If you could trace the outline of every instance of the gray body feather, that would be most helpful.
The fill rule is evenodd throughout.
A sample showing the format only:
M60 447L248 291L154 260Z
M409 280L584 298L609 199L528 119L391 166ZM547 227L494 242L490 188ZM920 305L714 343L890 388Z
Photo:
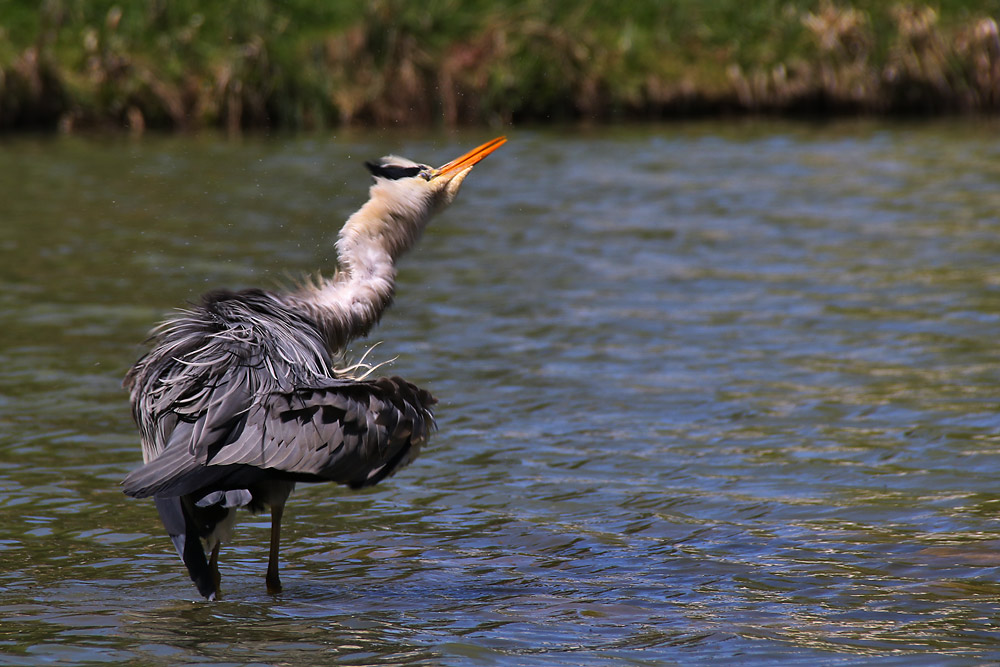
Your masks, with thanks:
M201 305L167 322L160 330L153 349L133 367L124 384L130 389L134 416L142 435L145 464L124 479L124 492L132 497L171 496L243 488L268 477L292 481L335 481L356 488L376 483L415 458L433 423L433 396L398 377L361 381L338 378L332 368L322 333L310 319L285 306L278 295L256 291L217 292L206 295Z
M145 463L125 478L122 490L133 498L155 496L161 517L198 588L207 598L214 595L200 538L211 546L221 538L215 531L239 505L255 511L284 502L296 482L331 481L358 488L375 484L415 459L433 426L433 396L400 378L356 380L339 377L332 367L326 334L306 315L287 305L280 295L257 290L239 292L216 292L206 295L200 305L180 313L156 330L152 350L136 363L123 383L130 391L133 415L140 430Z

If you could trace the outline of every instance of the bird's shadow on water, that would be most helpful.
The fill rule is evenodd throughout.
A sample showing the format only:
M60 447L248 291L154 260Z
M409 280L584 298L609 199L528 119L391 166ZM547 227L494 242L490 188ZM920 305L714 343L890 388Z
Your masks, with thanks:
M491 631L508 624L525 621L523 613L508 616L501 612L502 600L553 599L543 586L465 586L460 584L396 585L345 576L334 579L318 579L300 574L284 577L284 592L273 596L266 593L262 582L243 576L231 577L220 601L195 600L182 581L156 589L160 595L135 606L121 616L121 631L130 646L152 662L178 660L265 660L279 658L292 664L308 664L308 656L320 651L342 656L361 654L407 662L440 657L435 647L464 635Z
M198 613L210 615L232 615L249 620L275 619L300 616L336 618L388 612L396 615L461 605L496 604L500 600L536 598L546 599L555 594L555 588L537 582L470 585L457 576L451 577L446 573L433 577L434 581L415 585L411 582L398 583L382 580L373 583L370 578L353 576L349 573L330 575L325 579L288 568L282 574L283 591L277 594L266 593L263 576L237 575L224 578L220 598L212 601L202 599L182 573L177 573L176 582L161 581L155 595L137 601L129 613L141 618L147 615L167 616L179 613Z
M545 582L531 585L464 585L460 582L394 586L391 582L302 579L286 582L284 592L276 596L267 595L261 586L235 588L230 596L218 602L170 602L129 613L121 623L131 645L150 663L209 661L280 661L284 664L314 664L317 655L368 664L484 661L488 664L505 659L556 661L546 664L583 664L576 659L630 655L635 650L688 650L707 643L733 640L735 632L708 627L692 632L687 619L676 610L652 622L649 609L640 604L603 604L571 599Z

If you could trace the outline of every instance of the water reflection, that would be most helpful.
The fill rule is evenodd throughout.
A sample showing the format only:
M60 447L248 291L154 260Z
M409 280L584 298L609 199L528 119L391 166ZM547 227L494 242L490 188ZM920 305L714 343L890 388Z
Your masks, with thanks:
M1000 656L993 628L998 621L996 347L990 334L999 319L1000 144L991 126L937 124L892 129L874 124L817 127L761 124L519 134L471 177L457 205L436 223L401 269L398 302L377 333L392 370L430 387L441 397L439 434L419 462L384 486L355 495L320 486L301 489L289 503L282 597L263 593L267 521L248 518L224 560L222 603L198 603L149 505L121 497L116 483L140 458L119 378L141 350L138 342L165 311L215 286L271 285L328 264L337 226L364 198L362 159L392 151L433 161L479 138L342 137L228 142L205 138L163 138L107 145L92 139L5 140L0 172L9 192L0 203L0 506L0 663L104 662L480 664L655 664L720 659L791 664L836 660L989 661Z

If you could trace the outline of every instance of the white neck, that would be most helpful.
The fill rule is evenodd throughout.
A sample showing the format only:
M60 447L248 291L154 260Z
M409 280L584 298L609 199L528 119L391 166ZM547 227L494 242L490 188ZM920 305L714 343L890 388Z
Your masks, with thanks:
M429 213L414 207L410 210L388 207L374 198L351 216L340 233L337 246L340 269L333 277L305 287L290 297L294 305L308 313L319 324L332 351L340 351L352 340L367 335L393 300L395 275L395 258L413 244ZM418 224L411 222L416 217Z

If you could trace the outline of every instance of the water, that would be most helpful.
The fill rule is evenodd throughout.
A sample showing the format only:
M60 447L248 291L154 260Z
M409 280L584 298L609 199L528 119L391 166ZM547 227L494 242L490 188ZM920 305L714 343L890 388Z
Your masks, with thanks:
M754 664L979 664L1000 660L1000 523L997 328L1000 312L1000 140L996 125L958 121L923 125L704 124L565 132L511 132L509 143L474 170L455 206L436 221L400 271L398 301L374 336L391 368L439 395L439 431L421 460L381 486L356 494L328 485L300 487L286 511L282 596L265 594L267 517L246 517L222 558L223 602L200 602L148 502L126 499L116 485L141 459L120 378L141 351L140 341L162 314L213 287L272 286L332 264L332 241L341 221L362 202L368 181L360 162L389 151L441 163L489 136L350 135L233 141L205 138L4 139L0 151L0 553L0 664L201 664L656 665L714 661Z

